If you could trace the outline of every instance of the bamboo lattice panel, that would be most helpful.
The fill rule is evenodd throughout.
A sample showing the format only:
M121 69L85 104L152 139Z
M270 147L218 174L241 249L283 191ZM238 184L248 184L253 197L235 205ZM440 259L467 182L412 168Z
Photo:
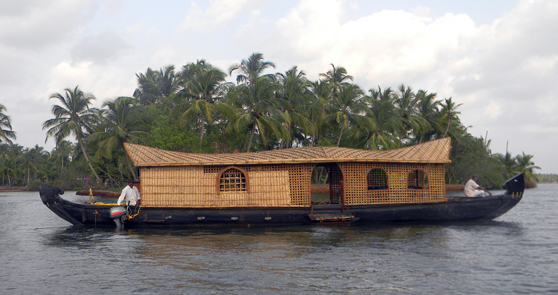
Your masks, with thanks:
M424 203L441 202L446 201L444 184L445 182L445 173L443 164L404 164L382 163L339 163L345 179L345 205L381 204L406 203ZM369 185L368 174L374 169L381 169L386 172L388 188L369 189ZM409 174L416 170L423 171L426 175L428 183L423 183L423 189L415 189L409 188Z
M310 206L310 178L313 167L310 163L305 165L277 165L255 166L235 166L248 173L245 175L247 191L220 191L220 179L217 178L219 173L231 167L225 166L208 166L160 167L140 168L140 174L142 186L142 205L156 207L269 207ZM224 173L222 177L230 177L231 174Z

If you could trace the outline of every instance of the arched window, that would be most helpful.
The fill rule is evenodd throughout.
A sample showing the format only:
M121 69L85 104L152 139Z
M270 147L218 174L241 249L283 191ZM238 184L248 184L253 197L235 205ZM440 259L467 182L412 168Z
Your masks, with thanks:
M428 188L428 178L426 173L422 170L413 170L409 173L408 178L408 188L413 189L424 189Z
M244 172L238 169L234 168L229 168L220 174L219 179L219 192L232 192L247 191L247 184L246 177Z
M384 170L379 168L375 168L370 171L367 176L367 182L368 190L388 189L388 178L387 174Z

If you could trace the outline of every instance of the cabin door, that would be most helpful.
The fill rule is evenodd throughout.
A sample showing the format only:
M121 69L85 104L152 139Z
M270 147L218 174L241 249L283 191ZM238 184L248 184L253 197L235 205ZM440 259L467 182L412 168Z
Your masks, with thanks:
M329 165L329 176L330 182L329 180L330 186L330 200L332 204L343 204L344 197L345 191L344 178L341 170L337 164L334 163Z
M314 203L321 203L326 202L332 204L342 204L344 199L344 186L342 173L339 167L336 163L330 163L326 164L321 164L314 167L312 182L311 195L311 201Z

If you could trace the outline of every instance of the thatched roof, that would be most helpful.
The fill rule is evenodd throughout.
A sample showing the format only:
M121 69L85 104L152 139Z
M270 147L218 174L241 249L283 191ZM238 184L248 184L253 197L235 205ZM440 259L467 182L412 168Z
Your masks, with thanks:
M188 166L211 165L242 165L275 164L314 163L347 162L380 162L403 163L450 163L449 156L451 139L447 137L409 147L384 151L377 151L332 147L307 147L245 153L211 154L187 153L163 150L131 143L125 143L126 150L136 167L165 166Z

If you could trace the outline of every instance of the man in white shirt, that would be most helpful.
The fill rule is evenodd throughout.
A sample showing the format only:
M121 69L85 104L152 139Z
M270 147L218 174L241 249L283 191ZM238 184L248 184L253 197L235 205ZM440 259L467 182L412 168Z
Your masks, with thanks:
M140 197L141 199L140 193L137 188L133 185L134 181L131 179L128 180L128 185L123 189L121 194L119 198L118 199L117 204L120 205L122 201L126 201L126 205L133 206L139 205L140 203Z
M477 175L473 175L471 179L467 182L464 188L464 192L466 197L475 197L480 196L485 192L492 196L492 194L487 190L483 188L476 183L478 177Z

